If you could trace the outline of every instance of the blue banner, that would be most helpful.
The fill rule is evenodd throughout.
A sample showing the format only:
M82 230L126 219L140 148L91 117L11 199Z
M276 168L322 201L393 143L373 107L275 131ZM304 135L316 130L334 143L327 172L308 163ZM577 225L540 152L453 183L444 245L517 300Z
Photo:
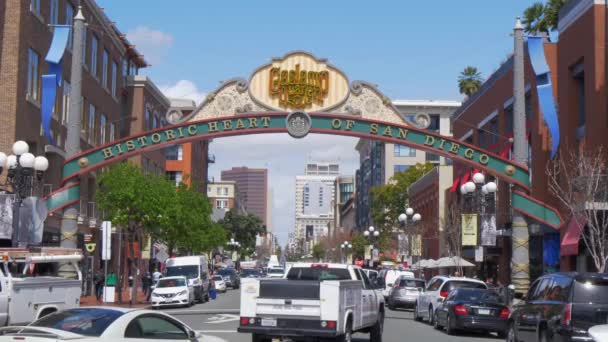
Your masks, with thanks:
M536 76L539 105L543 115L543 118L550 132L552 139L551 159L553 159L558 149L560 138L560 134L559 121L551 83L550 70L545 58L544 47L544 38L532 36L528 38L528 53Z
M41 113L42 126L46 137L51 145L54 145L50 126L52 115L56 100L57 86L61 86L62 80L62 58L68 41L69 33L72 27L64 26L55 26L54 31L53 38L48 52L45 58L48 66L48 74L42 75L42 90Z

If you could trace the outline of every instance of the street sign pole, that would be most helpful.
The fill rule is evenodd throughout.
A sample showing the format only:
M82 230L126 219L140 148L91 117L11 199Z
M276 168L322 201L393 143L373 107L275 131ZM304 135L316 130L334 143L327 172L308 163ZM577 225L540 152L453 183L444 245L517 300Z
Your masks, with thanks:
M104 260L104 272L103 295L103 302L105 303L107 302L106 293L106 288L108 272L107 271L108 261L111 255L111 239L112 227L110 221L102 221L102 260Z

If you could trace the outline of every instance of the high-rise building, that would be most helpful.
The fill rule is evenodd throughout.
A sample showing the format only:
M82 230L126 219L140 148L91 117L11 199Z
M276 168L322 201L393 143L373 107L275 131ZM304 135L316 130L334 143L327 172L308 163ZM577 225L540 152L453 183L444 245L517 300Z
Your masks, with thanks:
M335 215L336 193L336 180L339 174L339 163L309 162L305 168L305 175L300 176L296 176L295 223L295 238L300 240L315 241L320 237L327 236L334 222Z
M238 190L239 200L242 206L243 211L256 215L262 220L264 225L268 226L268 217L267 213L268 209L268 170L244 167L234 167L230 170L225 170L221 171L221 177L222 181L234 181Z
M395 173L406 170L410 167L419 163L429 162L439 165L444 165L451 162L435 154L400 145L387 143L366 139L360 139L356 147L360 155L360 167L356 173L356 220L358 229L363 229L373 224L371 216L371 188L388 183ZM408 122L414 123L418 114L426 114L430 120L427 130L447 136L451 136L450 119L453 112L462 104L456 101L412 100L394 100L393 104Z

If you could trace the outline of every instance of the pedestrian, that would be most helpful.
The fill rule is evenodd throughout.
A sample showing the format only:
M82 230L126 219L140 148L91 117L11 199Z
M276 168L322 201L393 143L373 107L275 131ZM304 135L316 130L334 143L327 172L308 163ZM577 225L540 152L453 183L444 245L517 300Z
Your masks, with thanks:
M487 277L485 282L489 289L490 288L495 288L495 285L492 277Z
M162 273L159 272L158 269L155 268L155 269L152 275L152 282L155 287L162 276Z
M142 290L145 296L148 297L148 293L149 294L152 281L152 279L150 273L146 271L143 275L142 278Z
M100 301L102 297L103 291L105 284L105 279L104 275L100 272L97 272L95 276L94 277L95 289L95 293L97 301Z

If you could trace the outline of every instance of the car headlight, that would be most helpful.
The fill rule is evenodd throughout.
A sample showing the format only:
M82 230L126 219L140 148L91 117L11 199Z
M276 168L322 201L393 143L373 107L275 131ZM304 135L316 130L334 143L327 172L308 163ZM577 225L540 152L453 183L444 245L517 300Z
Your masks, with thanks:
M179 292L175 295L178 296L179 296L187 294L187 290L184 290Z

